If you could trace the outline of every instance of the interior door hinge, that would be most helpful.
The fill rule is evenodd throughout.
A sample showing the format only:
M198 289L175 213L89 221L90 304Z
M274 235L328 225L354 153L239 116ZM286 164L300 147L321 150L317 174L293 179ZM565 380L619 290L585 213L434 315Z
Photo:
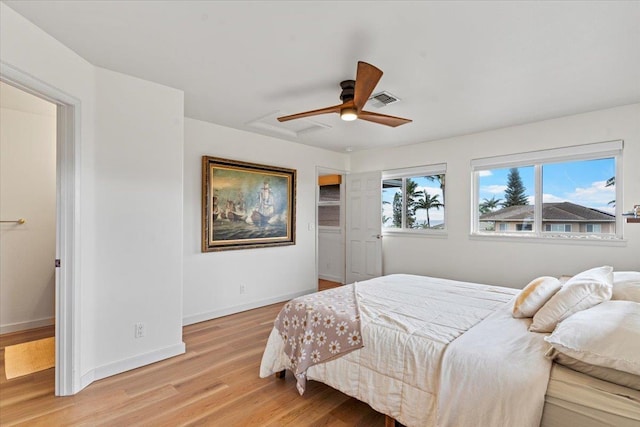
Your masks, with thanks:
M61 261L60 259L56 259L55 262L55 267L58 268L61 266Z

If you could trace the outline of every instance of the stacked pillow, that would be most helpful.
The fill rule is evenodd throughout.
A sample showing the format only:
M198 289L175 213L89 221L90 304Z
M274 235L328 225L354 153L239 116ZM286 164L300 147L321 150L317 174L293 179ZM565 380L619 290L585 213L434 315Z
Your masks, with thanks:
M562 287L562 283L556 278L548 276L542 276L531 281L518 295L515 301L512 313L514 318L524 318L533 317L538 310Z
M613 268L609 266L604 266L585 271L569 279L535 314L529 330L535 332L552 332L558 323L575 313L587 309L611 298L613 291Z
M591 308L578 312L560 323L551 335L544 339L553 346L553 351L547 354L558 362L573 369L604 380L640 390L640 303L631 301L613 300L604 302Z
M612 267L604 266L585 271L571 278L563 284L555 278L545 276L535 279L524 288L514 300L513 317L533 317L529 330L535 332L554 332L544 339L553 346L546 356L572 369L614 383L640 390L640 272L613 272Z
M613 273L613 291L612 300L622 300L640 302L640 272L636 271L617 271Z

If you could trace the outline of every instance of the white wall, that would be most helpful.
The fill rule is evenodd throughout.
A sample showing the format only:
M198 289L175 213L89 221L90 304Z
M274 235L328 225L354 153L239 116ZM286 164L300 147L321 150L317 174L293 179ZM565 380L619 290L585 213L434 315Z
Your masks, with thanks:
M101 338L96 343L96 366L100 369L95 376L100 377L121 371L128 363L113 362L130 360L131 366L164 352L175 354L183 352L182 335L182 164L184 131L183 92L103 69L96 68L96 97L95 124L96 138L94 175L96 196L95 205L96 240L93 253L98 261L95 268L96 327L94 332ZM146 336L137 340L134 336L134 325L137 321L145 324Z
M4 4L0 3L0 59L3 65L41 82L78 100L80 107L77 207L79 280L76 284L81 307L79 336L80 346L78 370L82 376L81 384L73 385L76 390L95 379L146 364L185 351L181 339L182 307L182 200L183 94L179 91L94 67ZM145 322L147 334L145 338L134 340L133 322Z
M340 283L344 283L345 279L345 264L346 260L345 249L344 225L343 228L338 230L330 229L321 229L318 233L318 278L332 281Z
M186 118L185 123L184 190L184 323L188 324L288 299L317 289L316 261L316 189L317 185L316 166L346 171L348 159L346 155L231 129L200 121ZM201 159L203 155L297 169L296 244L289 246L201 253ZM245 294L240 294L240 285L245 285Z
M624 224L624 244L613 245L605 243L581 244L557 242L535 242L491 238L483 239L470 237L471 193L470 160L476 158L620 139L624 139L623 168L623 209L627 211L640 201L640 104L626 106L476 134L391 149L383 149L351 153L351 171L356 172L391 169L447 162L447 238L384 236L383 241L383 269L385 274L401 272L430 275L521 288L536 276L572 274L593 266L610 265L619 270L630 269L640 270L640 224Z
M4 83L0 82L0 220L27 219L25 224L6 223L0 224L0 333L6 333L54 324L54 316L56 217L56 106L50 103Z

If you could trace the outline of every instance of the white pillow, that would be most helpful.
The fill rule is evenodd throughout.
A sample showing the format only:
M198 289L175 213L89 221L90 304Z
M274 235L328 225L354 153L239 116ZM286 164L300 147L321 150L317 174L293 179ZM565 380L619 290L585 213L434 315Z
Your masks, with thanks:
M517 296L513 307L512 314L514 318L520 318L533 317L538 310L563 286L558 278L547 276L542 276L533 280L524 288L520 292Z
M629 301L640 302L640 272L636 271L617 271L613 273L613 294L611 299L616 300L625 300Z
M552 332L558 323L575 313L610 299L612 294L613 268L609 266L604 266L585 271L569 279L558 292L554 294L534 316L529 330L535 332Z
M640 303L628 301L608 301L575 314L560 323L553 333L544 339L548 342L558 351L582 362L630 373L636 375L640 375Z

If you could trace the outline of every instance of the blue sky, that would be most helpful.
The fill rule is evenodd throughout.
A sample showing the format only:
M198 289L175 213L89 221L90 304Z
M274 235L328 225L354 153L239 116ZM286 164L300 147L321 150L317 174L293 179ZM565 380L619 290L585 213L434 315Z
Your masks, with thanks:
M615 162L614 158L547 164L543 166L543 202L556 202L567 201L612 213L616 212L614 207L607 204L615 198L615 186L606 187L606 180L615 175ZM480 172L480 188L479 201L495 197L504 201L504 197L509 169L493 169ZM534 204L534 167L518 167L530 204Z

